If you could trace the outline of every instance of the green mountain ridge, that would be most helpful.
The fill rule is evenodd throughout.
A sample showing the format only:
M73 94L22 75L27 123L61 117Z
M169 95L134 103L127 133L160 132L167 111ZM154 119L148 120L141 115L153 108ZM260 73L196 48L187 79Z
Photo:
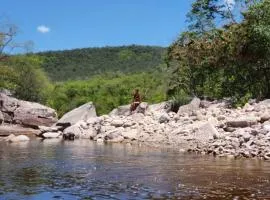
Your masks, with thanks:
M129 46L107 47L98 47L67 50L55 51L39 52L35 54L43 58L43 62L42 67L48 75L52 81L80 80L87 79L96 75L111 73L123 73L125 74L143 72L151 72L158 68L160 65L164 64L164 57L168 48L156 46L149 46L131 45Z

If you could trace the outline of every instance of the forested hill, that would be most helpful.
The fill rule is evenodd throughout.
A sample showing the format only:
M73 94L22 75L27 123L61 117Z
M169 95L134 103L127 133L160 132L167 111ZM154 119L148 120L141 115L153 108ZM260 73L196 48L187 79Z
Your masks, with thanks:
M80 79L84 79L98 74L111 73L115 73L119 72L123 73L142 72L147 72L151 71L155 69L159 66L164 63L164 56L166 52L166 48L154 46L144 46L133 45L129 46L111 47L91 48L87 48L70 50L56 51L51 51L38 53L36 54L44 58L43 66L42 66L49 76L53 81L62 81Z

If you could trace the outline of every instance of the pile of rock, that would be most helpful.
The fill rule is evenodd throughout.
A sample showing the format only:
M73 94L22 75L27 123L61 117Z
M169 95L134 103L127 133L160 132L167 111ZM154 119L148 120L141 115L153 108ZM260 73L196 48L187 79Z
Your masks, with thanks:
M64 115L60 120L56 121L56 114L54 110L38 104L21 101L1 94L0 99L0 120L7 122L15 122L25 126L35 127L36 135L45 139L54 138L75 139L90 139L100 143L107 142L129 142L144 143L152 145L164 145L184 151L193 151L206 154L212 154L217 156L238 157L259 157L270 161L270 100L266 100L258 103L254 102L247 103L243 108L232 109L228 107L227 101L205 101L195 98L188 104L180 107L177 113L171 111L173 106L172 102L163 102L158 104L150 105L146 103L141 103L136 110L130 115L129 105L119 107L115 109L107 115L97 116L94 105L90 102L79 107Z
M90 139L99 142L141 142L154 145L166 145L184 151L193 151L221 156L236 157L259 157L270 160L270 101L266 100L259 103L246 104L243 108L233 109L228 107L225 101L206 102L194 97L190 104L182 106L177 113L171 112L172 102L165 102L158 104L148 106L147 103L142 103L133 114L129 114L129 106L122 106L114 110L108 115L96 117L93 105L90 106L94 114L88 111L89 116L79 115L81 117L73 120L68 127L64 128L62 133L65 138L72 138ZM60 133L59 128L54 131ZM72 116L72 112L68 114Z

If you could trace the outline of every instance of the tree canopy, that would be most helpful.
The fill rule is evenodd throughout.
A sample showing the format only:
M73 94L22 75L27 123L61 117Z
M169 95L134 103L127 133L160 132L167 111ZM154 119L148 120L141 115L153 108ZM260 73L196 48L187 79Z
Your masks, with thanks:
M236 103L243 103L250 98L261 98L270 97L270 83L269 79L270 67L269 62L270 50L269 45L270 39L269 35L270 31L270 9L268 0L260 0L262 1L247 2L247 10L243 13L243 20L238 23L229 23L221 27L214 26L203 32L197 32L192 29L181 34L178 40L169 47L167 60L168 68L171 78L168 91L168 96L175 96L179 91L183 91L187 94L191 95L204 96L215 98L232 97ZM196 2L201 2L201 0L197 0Z

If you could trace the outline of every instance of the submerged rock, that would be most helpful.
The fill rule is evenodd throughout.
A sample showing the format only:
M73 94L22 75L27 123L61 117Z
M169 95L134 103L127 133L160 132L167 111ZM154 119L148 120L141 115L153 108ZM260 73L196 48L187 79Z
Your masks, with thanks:
M15 142L13 143L18 142L25 142L30 140L30 138L24 135L20 135L16 136L12 134L10 135L6 138L7 143L8 142Z

